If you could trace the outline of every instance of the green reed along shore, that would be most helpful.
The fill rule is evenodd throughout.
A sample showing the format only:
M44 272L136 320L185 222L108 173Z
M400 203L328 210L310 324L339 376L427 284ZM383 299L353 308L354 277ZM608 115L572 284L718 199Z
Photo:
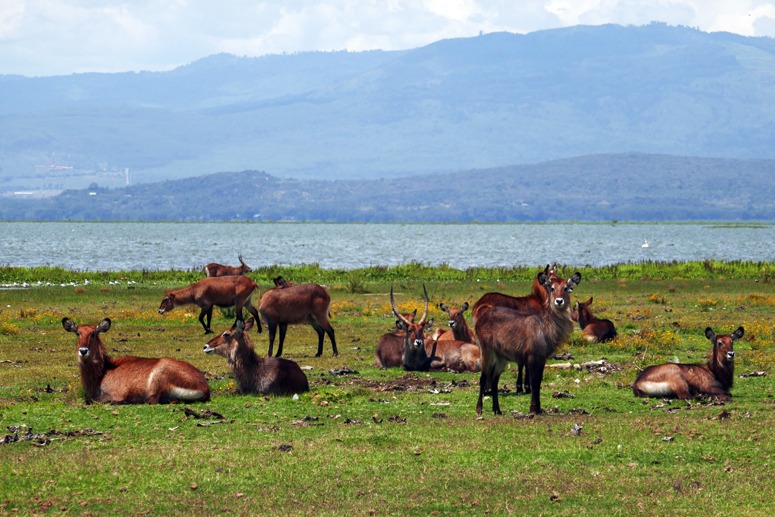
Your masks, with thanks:
M0 409L0 514L91 513L306 515L553 514L613 515L689 513L767 515L775 505L775 411L775 284L772 263L708 262L642 263L593 268L559 265L562 276L581 271L583 279L572 295L573 302L594 298L593 313L614 321L620 334L614 342L594 345L582 340L578 326L548 365L542 388L543 415L528 416L529 396L515 394L515 365L500 378L502 416L493 416L487 399L482 419L475 414L479 374L423 373L373 367L377 339L395 324L387 294L392 286L400 312L422 309L422 288L427 287L434 327L446 327L446 317L437 304L459 306L493 290L523 296L542 264L527 268L459 270L418 264L347 271L312 266L259 268L250 275L264 291L272 286L272 277L325 284L332 298L331 317L341 355L334 359L327 339L322 357L316 359L317 338L310 326L290 326L283 355L304 367L312 389L298 398L239 395L224 358L203 354L204 336L194 307L157 314L165 289L185 286L203 277L200 271L89 272L46 268L0 267ZM213 393L209 403L118 406L84 403L73 335L62 330L63 316L85 325L110 317L114 325L103 337L110 355L171 356L192 363L206 373ZM737 343L733 401L724 403L698 399L687 402L635 398L629 386L643 367L667 361L706 362L710 345L703 332L708 325L721 334L745 327L745 336ZM233 311L216 312L212 327L219 333L232 325ZM249 334L259 355L267 354L267 329Z

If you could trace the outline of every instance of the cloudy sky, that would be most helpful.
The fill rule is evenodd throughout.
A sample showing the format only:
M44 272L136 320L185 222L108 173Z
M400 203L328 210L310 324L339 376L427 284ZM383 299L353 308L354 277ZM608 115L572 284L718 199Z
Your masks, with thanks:
M482 32L506 31L520 33L574 25L611 23L639 25L654 21L694 27L704 31L727 31L749 36L775 36L775 0L316 0L0 0L0 74L43 76L95 71L100 72L167 70L219 52L247 56L317 50L413 49L444 38L469 37Z

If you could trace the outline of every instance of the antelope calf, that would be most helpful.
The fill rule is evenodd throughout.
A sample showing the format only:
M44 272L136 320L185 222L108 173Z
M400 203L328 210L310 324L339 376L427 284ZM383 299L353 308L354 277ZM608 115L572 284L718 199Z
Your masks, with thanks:
M741 325L733 334L716 335L710 327L705 328L705 334L712 344L709 361L705 364L679 364L671 363L649 366L638 375L632 386L633 392L637 397L655 397L674 398L685 400L698 396L717 398L721 400L730 400L734 377L734 363L735 353L733 349L733 343L744 335L744 329Z
M277 287L267 290L261 298L259 304L258 311L269 332L269 345L268 356L272 356L275 336L279 326L279 344L276 357L281 357L288 324L310 324L318 335L318 349L315 357L321 357L323 349L324 335L328 335L331 341L334 357L338 356L334 330L329 321L330 296L324 288L317 284L287 284L283 287Z
M259 358L255 351L254 346L247 334L254 324L254 319L250 318L246 323L241 320L237 320L231 329L212 339L204 347L204 352L208 354L214 353L226 358L228 364L232 370L240 393L257 393L271 395L290 395L309 391L308 379L297 363L290 360L279 358Z
M546 293L545 300L539 311L518 311L508 307L496 306L489 308L481 314L475 325L475 333L481 352L481 367L480 386L476 412L481 416L484 393L489 389L492 394L493 413L501 414L498 398L498 381L508 362L525 363L530 378L531 394L530 412L536 414L541 413L540 396L540 387L546 362L558 345L566 340L574 327L570 315L570 293L581 280L581 275L577 272L568 280L540 272L537 279Z
M591 296L586 302L577 302L574 306L571 316L573 320L578 322L582 332L582 337L587 341L591 343L600 343L612 340L617 337L617 332L613 322L607 319L600 319L594 316L589 308L593 301Z
M213 307L235 307L238 320L243 318L243 306L257 319L259 314L252 305L252 296L258 289L257 283L245 276L226 276L224 277L209 277L201 280L187 287L170 291L163 297L158 312L163 314L178 306L193 304L201 308L199 320L203 327L206 334L212 333L211 326ZM258 324L258 333L262 327Z
M109 356L99 334L107 332L111 326L111 320L106 318L97 325L78 325L68 318L62 318L62 324L64 329L77 335L78 360L86 402L105 402L119 404L126 404L207 401L210 397L210 390L206 379L202 372L189 363L170 358L146 358L127 356L113 359Z
M207 277L233 276L238 275L244 275L252 271L252 270L243 260L241 255L238 255L238 259L241 265L239 266L229 266L216 263L209 263L204 267L204 271Z

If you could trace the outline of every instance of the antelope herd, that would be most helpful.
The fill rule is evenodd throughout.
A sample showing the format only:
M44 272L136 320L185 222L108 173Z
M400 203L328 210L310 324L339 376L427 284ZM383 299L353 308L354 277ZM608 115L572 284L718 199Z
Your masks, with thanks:
M590 309L593 299L571 303L571 293L581 281L580 272L563 279L555 266L546 265L533 279L530 293L521 297L494 291L483 295L471 306L471 325L466 321L467 301L456 308L440 302L437 307L448 316L448 329L439 328L429 336L433 321L429 316L429 294L423 284L423 313L417 321L417 311L399 313L392 286L388 297L396 325L377 342L374 365L380 368L400 367L408 371L479 372L479 386L475 413L482 415L484 395L490 394L493 414L502 414L499 402L499 380L508 363L517 364L516 392L530 393L530 413L542 413L540 394L546 363L558 347L567 341L578 321L582 338L592 344L617 339L617 331L612 321L594 316ZM275 276L274 286L261 293L258 285L246 274L253 271L239 255L240 266L235 267L212 263L203 268L207 278L164 294L158 312L162 315L181 305L196 305L201 309L198 318L206 334L210 334L213 307L235 308L236 318L231 328L206 342L203 352L223 356L233 373L238 392L271 395L296 395L309 391L309 381L297 362L281 358L288 325L310 324L318 335L317 358L322 355L325 335L330 339L334 358L338 355L334 329L329 320L332 299L324 287L315 283L297 284ZM110 357L101 336L113 325L107 317L96 325L78 325L69 318L62 318L62 328L77 335L77 354L86 403L101 402L129 404L210 401L210 388L204 374L192 364L171 358ZM728 401L733 382L734 358L733 342L743 338L743 326L731 334L717 334L709 327L704 331L712 346L707 364L661 364L644 368L632 385L634 396L688 399L699 395ZM261 334L263 323L269 329L268 357L260 357L247 333L254 328ZM277 329L279 340L276 357L272 357ZM253 295L259 296L258 308L253 306ZM246 322L243 317L243 308L251 314Z

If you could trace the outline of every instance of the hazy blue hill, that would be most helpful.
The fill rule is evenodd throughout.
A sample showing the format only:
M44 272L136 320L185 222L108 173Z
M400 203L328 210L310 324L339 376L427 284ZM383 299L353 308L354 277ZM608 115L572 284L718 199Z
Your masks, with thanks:
M432 175L369 180L305 180L280 178L258 171L216 174L117 189L70 190L54 198L36 201L14 201L0 205L0 219L76 220L263 221L406 222L537 221L775 221L775 160L714 159L630 153L589 156L524 165Z
M223 170L264 170L276 177L319 179L378 178L499 167L586 155L629 152L734 158L774 158L775 133L775 40L713 33L655 23L645 26L580 26L525 34L496 33L441 41L417 49L399 52L317 52L249 58L220 54L169 71L34 78L0 75L0 191L24 188L35 165L50 162L74 167L76 171L131 169L135 183L204 175ZM58 177L50 182L67 185L76 180Z

